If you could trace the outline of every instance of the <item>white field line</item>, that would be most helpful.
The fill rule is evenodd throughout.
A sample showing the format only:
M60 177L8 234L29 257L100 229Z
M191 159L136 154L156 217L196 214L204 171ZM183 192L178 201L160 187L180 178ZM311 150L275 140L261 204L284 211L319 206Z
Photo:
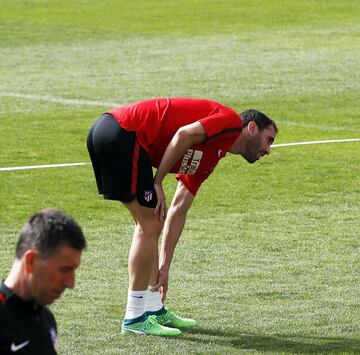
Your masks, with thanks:
M317 141L301 142L286 143L280 144L275 144L271 146L272 148L275 147L282 147L295 146L304 145L323 144L338 143L351 142L360 141L360 138L353 138L352 139L348 139L328 140Z
M8 167L0 168L0 171L6 171L25 170L37 169L54 168L64 167L77 166L88 165L91 163L87 162L84 162L80 163L68 163L60 164L42 165L26 166L12 167Z
M44 101L52 103L58 103L66 105L73 105L96 106L101 106L116 107L121 105L118 103L89 100L78 99L74 99L56 98L48 96L43 96L30 94L26 94L10 92L0 92L0 97L11 97L23 99L35 100Z
M3 171L29 170L34 169L56 168L63 167L80 166L92 164L89 162L80 162L78 163L66 163L62 164L40 165L28 166L10 167L6 167L0 168L0 172ZM272 148L282 147L297 146L304 145L323 144L338 143L353 142L360 141L360 138L354 138L350 139L328 140L319 141L299 142L276 144L272 145Z

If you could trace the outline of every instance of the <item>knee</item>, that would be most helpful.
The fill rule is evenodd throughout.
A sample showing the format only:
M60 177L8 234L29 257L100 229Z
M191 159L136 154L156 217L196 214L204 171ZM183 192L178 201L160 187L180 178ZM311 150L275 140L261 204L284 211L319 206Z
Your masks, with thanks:
M153 238L158 239L162 231L165 222L154 219L154 220L142 222L143 223L137 223L136 227L139 234L147 238Z

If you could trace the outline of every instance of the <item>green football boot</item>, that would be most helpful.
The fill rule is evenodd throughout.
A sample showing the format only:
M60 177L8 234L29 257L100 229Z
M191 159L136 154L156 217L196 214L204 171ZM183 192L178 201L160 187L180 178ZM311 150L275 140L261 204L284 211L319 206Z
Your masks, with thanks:
M193 327L197 325L197 322L193 319L183 318L179 316L178 316L168 309L166 309L166 313L159 315L156 316L157 322L163 326L178 328L180 328Z
M162 325L157 322L156 316L148 316L148 318L144 321L126 325L122 322L121 331L121 335L145 335L166 336L178 336L182 333L179 329L166 327Z

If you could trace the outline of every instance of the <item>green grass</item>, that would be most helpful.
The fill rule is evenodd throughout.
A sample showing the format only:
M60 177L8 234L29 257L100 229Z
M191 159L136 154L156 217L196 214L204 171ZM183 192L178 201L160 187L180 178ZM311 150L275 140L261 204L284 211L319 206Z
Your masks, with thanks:
M119 325L124 313L127 288L127 257L133 226L128 214L119 203L103 200L97 195L91 165L58 169L0 172L0 266L2 279L10 269L19 230L31 213L48 205L62 208L75 217L84 228L89 244L80 267L75 291L67 292L51 307L58 321L60 346L63 354L173 353L350 354L360 353L359 323L359 240L360 142L273 148L271 156L252 166L235 156L226 157L201 189L188 216L188 222L178 245L172 267L168 305L183 314L197 318L200 326L177 339L121 338ZM261 109L278 121L281 132L275 143L360 137L359 101L360 5L357 1L189 1L2 1L0 20L0 167L89 161L84 140L95 117L114 104L160 96L206 97L230 105L239 111L252 107ZM169 201L175 187L174 177L168 176L165 183Z

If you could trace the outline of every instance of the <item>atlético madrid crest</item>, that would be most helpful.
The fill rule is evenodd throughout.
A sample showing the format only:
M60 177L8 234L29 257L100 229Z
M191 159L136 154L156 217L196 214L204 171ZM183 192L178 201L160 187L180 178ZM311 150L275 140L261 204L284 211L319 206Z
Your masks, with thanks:
M145 201L150 202L153 198L153 191L151 190L145 190L144 193L144 197Z

